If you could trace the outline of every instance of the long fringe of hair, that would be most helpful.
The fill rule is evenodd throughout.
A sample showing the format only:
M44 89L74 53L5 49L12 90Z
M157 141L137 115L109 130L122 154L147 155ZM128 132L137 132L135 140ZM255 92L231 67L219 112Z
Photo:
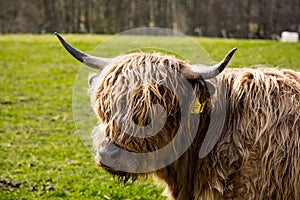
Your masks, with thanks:
M191 143L194 138L188 130L192 129L195 126L194 117L189 113L182 118L182 110L190 111L196 98L189 94L195 94L201 103L205 102L206 107L203 113L209 113L210 100L208 91L203 80L186 80L180 73L180 69L189 63L179 60L173 57L156 54L135 53L126 55L119 60L113 63L109 68L101 77L100 83L92 99L95 111L99 117L100 121L104 127L104 135L110 139L113 143L125 150L138 153L145 153L155 151L167 145L178 133L182 133L182 146L186 143ZM96 149L100 144L96 133L94 142ZM172 156L179 157L177 150L174 145Z

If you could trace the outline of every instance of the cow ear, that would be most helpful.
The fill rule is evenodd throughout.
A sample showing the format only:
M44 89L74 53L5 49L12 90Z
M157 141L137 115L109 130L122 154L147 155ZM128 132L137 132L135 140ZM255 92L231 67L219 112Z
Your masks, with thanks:
M90 73L88 76L88 79L89 89L92 85L94 80L97 75L97 73Z
M205 80L206 87L208 88L210 95L213 95L215 93L216 89L215 83L213 83L213 82L209 80Z

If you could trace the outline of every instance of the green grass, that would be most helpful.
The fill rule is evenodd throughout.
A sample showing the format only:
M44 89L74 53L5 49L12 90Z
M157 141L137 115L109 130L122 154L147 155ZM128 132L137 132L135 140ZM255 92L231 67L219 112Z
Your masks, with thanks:
M72 91L77 72L81 65L68 55L58 42L54 35L1 35L0 40L0 150L1 159L0 166L0 199L119 199L164 199L161 195L163 188L157 187L151 179L124 185L114 180L112 176L93 165L92 155L82 142L77 134L72 115ZM270 67L291 68L300 71L300 43L281 43L273 41L245 40L231 40L204 38L192 38L205 48L213 60L220 60L232 47L238 47L238 51L230 63L231 67L247 67L260 64ZM65 35L66 39L75 46L84 51L90 52L95 46L109 38L111 36L87 35ZM193 50L183 44L172 43L172 48L192 53ZM113 48L107 50L106 55L113 55L117 52Z

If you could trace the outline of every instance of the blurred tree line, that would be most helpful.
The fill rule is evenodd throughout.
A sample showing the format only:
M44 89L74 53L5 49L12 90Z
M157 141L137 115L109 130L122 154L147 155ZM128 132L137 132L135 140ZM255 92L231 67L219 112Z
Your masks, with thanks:
M111 34L138 27L153 26L169 28L191 35L246 38L269 38L274 34L279 34L284 30L295 31L300 32L300 0L84 0L0 0L0 33L51 33L55 31L71 33L103 33Z

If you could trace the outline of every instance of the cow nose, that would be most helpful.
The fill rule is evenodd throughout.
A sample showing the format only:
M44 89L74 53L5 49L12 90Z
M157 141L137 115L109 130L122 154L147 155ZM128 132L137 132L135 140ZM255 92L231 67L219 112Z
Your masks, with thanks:
M111 161L119 158L121 154L121 150L117 147L110 148L110 149L102 147L100 147L99 150L99 155L101 159L101 162L106 160L107 161Z

